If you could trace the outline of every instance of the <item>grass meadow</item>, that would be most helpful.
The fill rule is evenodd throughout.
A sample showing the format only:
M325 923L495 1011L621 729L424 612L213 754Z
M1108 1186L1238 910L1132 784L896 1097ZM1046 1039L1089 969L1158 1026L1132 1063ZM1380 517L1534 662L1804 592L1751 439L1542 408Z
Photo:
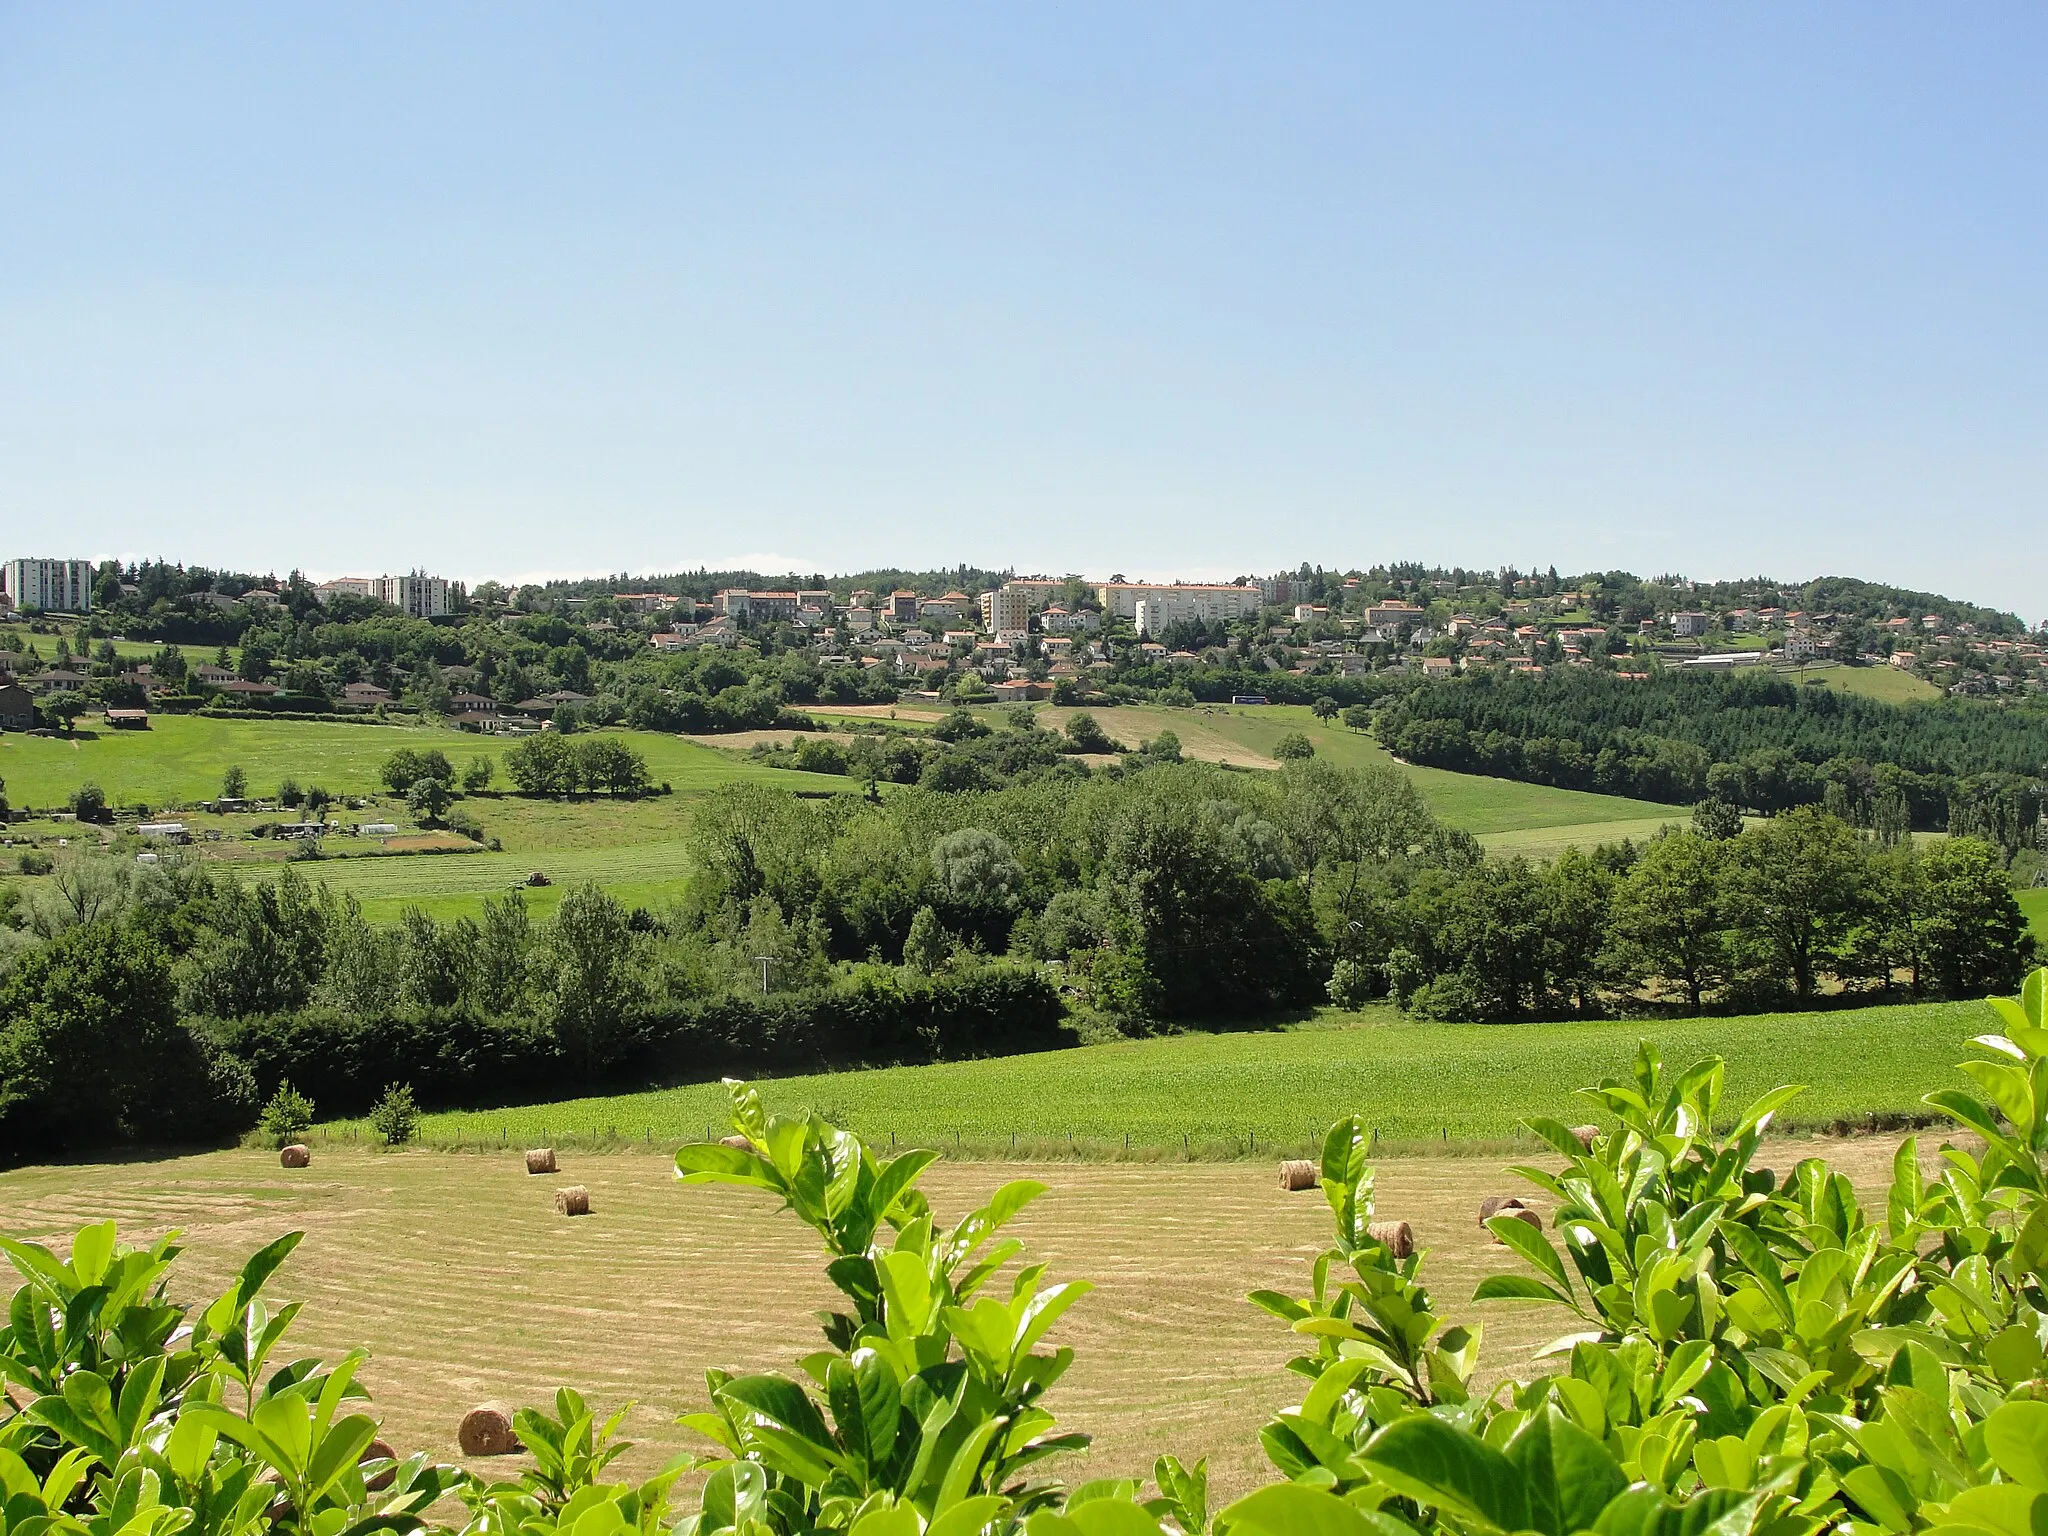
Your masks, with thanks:
M1817 682L1835 690L1895 704L1929 701L1942 698L1942 689L1924 679L1890 666L1851 666L1830 662L1783 670L1784 675L1811 683Z
M2022 912L2028 919L2031 930L2042 945L2044 956L2048 956L2048 888L2035 888L2018 893L2017 900Z
M1394 1150L1513 1142L1525 1115L1562 1113L1576 1089L1628 1068L1640 1039L1649 1038L1673 1064L1718 1054L1728 1062L1730 1104L1786 1082L1811 1084L1785 1118L1806 1127L1878 1112L1918 1112L1921 1095L1950 1081L1970 1037L1994 1027L1989 1006L1975 1001L1662 1021L1634 1020L1500 1026L1412 1024L1389 1006L1349 1015L1326 1010L1307 1026L1188 1034L989 1059L762 1080L759 1087L772 1109L816 1111L879 1141L942 1145L966 1155L1232 1158L1306 1145L1342 1113L1361 1112ZM704 1137L723 1123L725 1098L716 1082L527 1106L431 1114L422 1124L428 1142L449 1147L620 1141L667 1147ZM343 1139L362 1134L361 1126L337 1121L326 1132Z

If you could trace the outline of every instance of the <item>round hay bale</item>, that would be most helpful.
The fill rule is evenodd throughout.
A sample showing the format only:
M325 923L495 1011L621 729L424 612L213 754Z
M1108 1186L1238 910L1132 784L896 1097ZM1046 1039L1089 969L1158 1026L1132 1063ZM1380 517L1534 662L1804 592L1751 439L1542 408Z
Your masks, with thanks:
M280 1165L285 1168L303 1168L309 1166L311 1161L310 1150L305 1144L291 1144L280 1149Z
M490 1456L512 1454L523 1448L513 1430L510 1418L500 1407L484 1405L471 1410L463 1417L458 1428L458 1445L465 1456Z
M555 1151L549 1147L528 1149L525 1153L525 1167L529 1175L554 1173L559 1171Z
M1415 1249L1414 1234L1410 1223L1403 1221L1380 1221L1370 1223L1368 1228L1369 1236L1387 1247L1396 1259L1405 1259L1413 1255Z
M1519 1204L1505 1207L1496 1213L1499 1217L1521 1221L1541 1232L1543 1225L1542 1217L1535 1211ZM1502 1239L1496 1234L1492 1240L1497 1244L1502 1244Z
M380 1461L392 1463L365 1479L365 1489L372 1491L378 1491L390 1485L395 1480L397 1453L389 1444L380 1439L373 1439L359 1457L359 1464Z
M1295 1192L1318 1188L1320 1181L1320 1165L1312 1160L1283 1160L1279 1165L1278 1181L1280 1189L1287 1192Z
M1511 1208L1519 1208L1524 1205L1521 1197L1514 1195L1503 1196L1495 1195L1482 1198L1479 1209L1479 1223L1482 1227L1490 1218Z
M1570 1133L1578 1143L1583 1151L1590 1152L1601 1133L1597 1125L1578 1125L1570 1128Z
M582 1186L571 1186L556 1190L555 1207L558 1213L567 1216L580 1216L589 1214L591 1208L588 1190Z
M726 1147L749 1152L753 1152L757 1150L749 1138L739 1134L732 1134L719 1139L719 1144Z

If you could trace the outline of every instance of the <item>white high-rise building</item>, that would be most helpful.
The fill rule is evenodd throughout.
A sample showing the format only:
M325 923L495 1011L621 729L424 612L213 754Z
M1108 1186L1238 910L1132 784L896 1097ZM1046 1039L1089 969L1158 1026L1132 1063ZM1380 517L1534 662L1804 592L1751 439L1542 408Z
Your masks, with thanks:
M92 561L57 559L18 559L6 561L0 568L0 581L16 609L33 607L52 612L81 613L90 611L94 566Z
M994 634L1020 634L1027 631L1033 606L1032 595L1029 589L1017 583L1010 583L1003 587L981 593L979 602L984 629Z
M408 575L396 576L384 575L373 580L370 596L399 608L410 616L420 618L444 616L451 613L449 583L443 578L426 576L423 572L416 571Z
M1152 610L1156 621L1162 624L1181 618L1212 620L1257 616L1261 601L1260 588L1252 586L1182 583L1172 584L1104 583L1097 589L1104 612L1109 616L1137 619L1137 604L1147 600L1162 605Z

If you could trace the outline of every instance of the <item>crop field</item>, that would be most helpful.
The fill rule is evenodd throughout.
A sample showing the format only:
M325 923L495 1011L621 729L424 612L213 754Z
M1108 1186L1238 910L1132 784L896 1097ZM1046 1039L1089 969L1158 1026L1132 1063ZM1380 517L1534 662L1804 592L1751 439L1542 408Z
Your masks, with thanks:
M1915 1111L1923 1094L1950 1082L1969 1038L1990 1028L1996 1015L1980 1002L1697 1019L1495 1026L1417 1024L1387 1007L1350 1015L1326 1011L1310 1027L1176 1036L990 1059L766 1080L759 1085L771 1108L816 1110L875 1139L942 1144L965 1155L1232 1157L1301 1146L1342 1113L1362 1112L1391 1147L1513 1142L1526 1115L1558 1112L1576 1089L1627 1067L1641 1038L1653 1039L1672 1063L1720 1054L1729 1064L1729 1095L1736 1100L1788 1081L1812 1086L1786 1113L1789 1122L1808 1126L1885 1111ZM422 1124L428 1141L447 1146L619 1140L664 1146L702 1138L723 1119L723 1091L708 1083L531 1106L432 1114ZM337 1123L329 1134L360 1134L360 1128Z
M5 1231L46 1242L111 1216L131 1242L179 1228L186 1250L173 1274L175 1297L210 1300L249 1253L286 1230L308 1234L269 1294L305 1302L286 1349L335 1359L352 1346L372 1351L360 1378L392 1444L453 1460L459 1415L478 1402L538 1403L566 1382L608 1408L633 1400L625 1474L646 1477L678 1450L703 1447L674 1420L703 1406L706 1368L789 1370L819 1339L811 1312L832 1298L811 1233L752 1191L678 1186L665 1158L622 1153L565 1155L560 1177L527 1177L515 1152L491 1156L317 1148L310 1169L280 1170L274 1153L247 1150L0 1172ZM1092 1449L1051 1469L1062 1478L1147 1474L1156 1455L1210 1456L1212 1485L1227 1497L1271 1478L1255 1434L1272 1410L1299 1399L1300 1381L1283 1370L1294 1338L1243 1298L1256 1287L1307 1293L1309 1263L1328 1240L1328 1213L1317 1194L1277 1192L1271 1164L1025 1166L940 1162L922 1184L943 1219L953 1220L1009 1178L1034 1177L1050 1187L1010 1228L1057 1279L1088 1278L1098 1287L1060 1320L1049 1340L1076 1348L1076 1364L1047 1400L1065 1428L1095 1435ZM1478 1200L1522 1188L1495 1159L1413 1158L1387 1162L1378 1179L1378 1210L1412 1222L1428 1252L1426 1275L1444 1313L1483 1324L1486 1380L1514 1371L1574 1321L1558 1309L1469 1301L1480 1278L1518 1266L1475 1225ZM1873 1137L1817 1146L1868 1190L1883 1187L1893 1139ZM552 1190L571 1182L591 1190L593 1214L570 1221L552 1213ZM500 1474L520 1461L478 1464Z

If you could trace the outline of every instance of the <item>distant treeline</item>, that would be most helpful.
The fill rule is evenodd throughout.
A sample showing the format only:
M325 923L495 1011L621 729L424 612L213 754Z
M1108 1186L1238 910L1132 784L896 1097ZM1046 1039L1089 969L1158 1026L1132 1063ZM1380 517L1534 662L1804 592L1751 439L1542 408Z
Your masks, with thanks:
M1475 674L1414 687L1389 698L1375 718L1375 735L1405 761L1684 805L1711 796L1766 814L1803 804L1826 803L1859 825L1874 826L1880 797L1900 798L1914 827L1949 826L1953 806L2007 794L2038 804L2048 766L2048 709L1995 707L1958 700L1901 706L1793 681L1762 670L1727 673L1666 671L1637 682L1574 668L1537 678Z

